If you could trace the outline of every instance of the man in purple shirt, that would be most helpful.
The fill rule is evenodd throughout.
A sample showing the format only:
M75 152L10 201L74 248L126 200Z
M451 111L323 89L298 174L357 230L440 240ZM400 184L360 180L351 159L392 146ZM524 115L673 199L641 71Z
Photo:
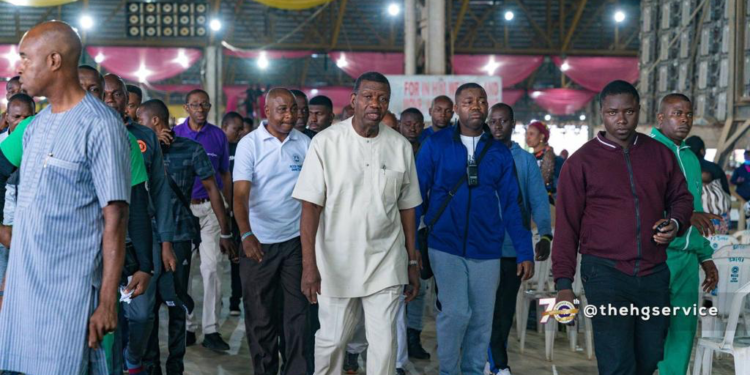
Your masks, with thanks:
M220 245L220 238L233 238L231 233L221 233L219 222L212 209L208 194L204 188L201 181L197 178L192 192L191 209L194 215L200 219L201 233L201 244L199 249L200 269L203 280L204 289L202 323L204 336L218 332L219 328L218 324L221 307L221 284L219 271L222 259L222 251ZM228 209L232 204L228 141L226 136L220 128L207 122L207 116L211 108L209 95L204 90L196 89L187 94L184 109L189 113L189 118L183 123L174 128L175 135L193 140L201 144L208 155L216 174L218 186L222 191ZM195 333L199 325L192 314L188 318L186 344L191 345L196 342ZM222 339L218 346L209 348L216 350L229 350L229 346Z

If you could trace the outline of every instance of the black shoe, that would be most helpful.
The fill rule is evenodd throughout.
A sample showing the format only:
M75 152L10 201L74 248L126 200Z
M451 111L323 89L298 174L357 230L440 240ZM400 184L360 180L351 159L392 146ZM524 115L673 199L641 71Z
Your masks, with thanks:
M186 334L186 346L188 347L193 345L196 344L197 341L196 334L195 332L187 331Z
M396 375L406 375L405 370L401 368L397 368L396 371Z
M239 307L230 306L230 316L237 317L241 315L241 312Z
M345 373L350 375L357 374L359 369L358 358L360 354L354 353L348 353L347 351L343 369Z
M211 350L221 352L230 350L230 346L223 340L218 332L210 334L204 335L204 339L202 345L204 347Z
M407 341L408 345L407 349L409 357L417 359L424 360L430 359L430 354L422 347L420 338L421 332L415 329L410 329L410 327L407 331Z

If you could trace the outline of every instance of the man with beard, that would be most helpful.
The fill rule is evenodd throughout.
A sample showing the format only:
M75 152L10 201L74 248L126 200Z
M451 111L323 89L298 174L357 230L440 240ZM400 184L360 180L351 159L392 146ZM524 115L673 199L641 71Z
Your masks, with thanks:
M302 132L306 129L309 117L309 110L308 99L305 93L300 90L289 90L294 95L298 110L296 123L295 124L295 129Z
M691 131L693 123L693 110L691 101L683 94L669 94L662 99L657 117L657 127L652 129L651 137L663 144L673 152L686 180L688 189L693 197L693 213L690 226L685 234L674 239L667 248L667 263L670 273L670 307L688 308L699 303L699 267L703 268L706 277L702 287L704 292L709 293L717 286L719 276L717 268L711 259L713 252L709 241L704 237L714 234L714 227L710 219L720 219L721 217L703 212L702 195L703 182L700 162L684 141ZM684 375L687 371L697 326L697 315L680 313L670 317L669 329L664 348L664 358L659 364L659 375Z
M5 305L0 314L0 369L31 374L105 374L107 370L104 353L99 344L105 334L114 330L117 324L116 295L123 265L126 223L130 196L130 169L127 132L116 115L78 85L77 65L82 51L81 41L73 29L65 23L53 21L37 25L25 34L19 45L21 84L30 96L46 96L51 104L35 117L24 138L24 157L21 164L18 204L14 222L16 233L12 240ZM56 314L49 314L50 306L54 306Z
M308 126L306 134L312 138L315 135L321 131L331 126L334 118L333 109L333 104L330 98L323 96L316 96L310 100L309 107L309 115Z
M502 246L507 231L518 254L517 261L519 269L526 278L533 274L533 256L530 231L523 218L519 200L520 195L511 152L506 146L494 140L486 123L488 108L486 91L477 83L466 83L457 89L455 97L459 122L452 130L439 132L429 137L422 147L417 158L417 167L422 196L430 198L424 220L429 229L427 250L439 293L441 306L437 319L438 354L441 374L481 374L485 366L490 339L496 293L500 277Z
M423 143L428 137L437 132L451 126L451 120L454 114L454 105L452 100L447 96L441 95L434 99L429 110L429 113L431 117L432 125L431 127L424 130L420 136L420 143Z
M129 117L135 121L136 117L136 112L138 108L142 102L143 98L143 93L140 87L132 85L126 85L126 89L128 93L128 98L126 108L126 112Z
M634 86L624 81L612 81L600 93L601 113L605 130L574 153L564 164L559 178L555 235L552 253L552 268L557 290L557 302L566 301L572 305L575 297L572 288L580 252L580 276L590 305L614 308L664 308L670 305L670 271L667 265L666 247L675 237L683 235L689 230L693 208L693 198L688 189L682 172L672 152L657 141L637 132L640 96ZM663 357L664 343L669 325L669 316L652 316L647 320L639 316L598 314L592 318L595 350L600 374L652 374Z
M242 250L240 262L246 329L255 372L259 374L275 374L279 371L278 343L277 336L284 335L285 364L282 374L307 374L307 366L303 351L308 302L300 290L302 271L302 251L300 239L300 229L301 203L292 198L292 192L299 176L311 140L295 128L298 110L294 95L289 90L277 88L269 91L266 97L265 112L268 122L240 141L235 159L234 186L236 219L241 232ZM283 311L282 324L274 324L276 311ZM280 291L281 298L276 297Z
M351 119L335 125L314 137L292 196L302 202L301 230L303 261L302 291L311 303L319 303L320 330L316 334L315 357L315 375L339 375L343 366L346 345L350 340L364 309L366 334L369 342L368 373L372 375L392 375L395 368L396 320L399 299L407 283L407 304L415 297L419 288L419 255L415 248L416 221L413 209L421 203L412 147L401 135L381 123L387 111L391 93L388 80L381 73L367 72L357 79L350 101L356 112Z

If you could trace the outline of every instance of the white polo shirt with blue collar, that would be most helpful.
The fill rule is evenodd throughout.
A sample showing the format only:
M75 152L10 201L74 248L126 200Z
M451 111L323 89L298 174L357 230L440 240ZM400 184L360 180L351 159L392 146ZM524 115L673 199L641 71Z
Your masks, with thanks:
M282 143L268 131L265 124L242 138L237 147L233 175L233 181L249 181L251 185L248 204L250 225L254 234L261 244L272 244L287 241L300 235L301 202L291 197L296 184L311 141L309 137L293 129Z

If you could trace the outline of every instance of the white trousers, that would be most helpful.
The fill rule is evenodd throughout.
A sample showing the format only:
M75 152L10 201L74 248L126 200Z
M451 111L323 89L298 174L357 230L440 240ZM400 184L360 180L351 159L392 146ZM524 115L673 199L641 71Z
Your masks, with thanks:
M398 285L365 297L351 298L337 298L318 295L320 328L316 334L315 353L315 375L340 375L344 364L347 345L352 339L359 324L364 319L365 334L367 343L367 365L366 369L368 375L393 375L396 363L396 328L397 314L404 286Z
M211 207L210 201L199 204L192 204L191 209L194 215L200 220L201 232L201 243L199 249L199 258L194 253L192 262L200 261L200 271L203 282L203 297L202 326L204 335L218 332L218 323L221 310L221 288L220 271L224 257L220 249L220 233L221 229L217 218ZM187 316L187 331L197 332L198 324L194 313ZM196 292L190 282L190 296L196 296Z
M402 293L399 300L398 310L396 314L396 333L397 339L396 368L404 368L408 360L407 332L405 301L405 297ZM347 346L347 352L359 354L363 353L368 347L366 338L364 321L360 320L356 327L354 336Z

